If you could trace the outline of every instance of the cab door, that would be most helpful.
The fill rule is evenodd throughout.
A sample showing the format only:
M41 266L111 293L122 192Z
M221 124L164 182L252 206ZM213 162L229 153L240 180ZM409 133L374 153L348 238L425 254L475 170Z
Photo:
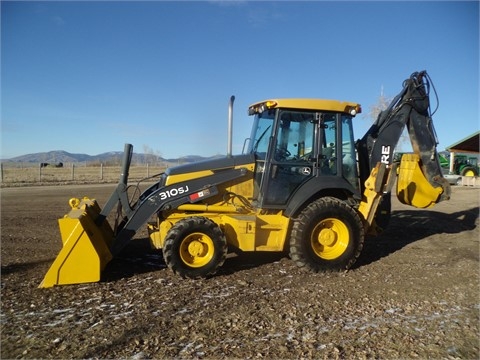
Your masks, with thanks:
M318 156L319 152L317 139L319 131L318 113L312 112L303 112L282 109L278 111L272 136L260 186L261 190L259 196L261 206L266 208L270 207L281 208L286 205L292 193L303 183L318 173Z

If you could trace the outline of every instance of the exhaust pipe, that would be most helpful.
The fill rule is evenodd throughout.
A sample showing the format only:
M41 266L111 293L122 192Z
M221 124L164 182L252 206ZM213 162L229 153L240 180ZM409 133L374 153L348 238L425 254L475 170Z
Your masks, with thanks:
M227 157L232 157L232 147L233 127L233 105L235 98L236 97L232 95L230 98L228 112L228 127L227 148Z
M122 163L122 172L120 178L120 183L127 185L128 181L129 171L130 166L133 152L133 146L130 144L126 143L124 147L124 151Z

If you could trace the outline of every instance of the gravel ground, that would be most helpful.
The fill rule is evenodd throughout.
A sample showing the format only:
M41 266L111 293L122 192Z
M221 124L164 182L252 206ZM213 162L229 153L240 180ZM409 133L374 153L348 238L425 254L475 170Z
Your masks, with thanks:
M480 188L453 187L452 201L439 204L429 211L407 207L393 199L393 214L390 226L381 236L369 239L355 268L346 273L314 274L301 270L282 254L262 254L229 258L216 276L207 280L184 280L172 274L165 266L160 252L149 250L144 231L114 260L108 265L101 282L41 289L37 287L62 245L55 220L68 211L69 197L86 195L97 198L102 205L115 187L111 185L1 188L1 358L178 358L213 359L222 358L349 359L353 358L410 359L417 358L448 359L479 359L479 202Z

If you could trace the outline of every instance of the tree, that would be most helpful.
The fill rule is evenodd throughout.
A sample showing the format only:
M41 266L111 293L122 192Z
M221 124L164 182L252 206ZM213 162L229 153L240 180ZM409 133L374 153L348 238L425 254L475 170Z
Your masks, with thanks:
M160 157L160 153L157 149L157 151L155 151L150 147L148 145L144 144L143 146L144 156L144 160L146 164L150 163L151 164L156 164L158 161Z
M380 95L376 103L370 106L370 110L368 114L368 118L370 118L372 123L376 121L378 117L378 116L383 110L387 109L388 106L392 100L392 98L387 98L384 94L383 87L382 85Z
M379 115L382 111L386 110L393 99L385 96L383 89L382 85L380 95L376 103L370 106L369 112L366 117L370 119L373 124L376 121ZM405 128L402 133L396 147L396 152L404 152L408 151L404 149L404 145L409 145L408 139L409 140L408 130ZM412 150L407 150L410 151Z

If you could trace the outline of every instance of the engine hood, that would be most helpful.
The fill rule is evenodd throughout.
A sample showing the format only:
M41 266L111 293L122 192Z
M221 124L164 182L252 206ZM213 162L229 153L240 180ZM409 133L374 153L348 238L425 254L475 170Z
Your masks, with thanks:
M165 172L166 175L175 175L188 173L201 171L206 170L216 170L232 168L243 165L250 164L255 162L255 158L253 154L244 154L240 155L236 155L228 157L226 156L222 157L218 157L197 162L185 164L169 168Z

